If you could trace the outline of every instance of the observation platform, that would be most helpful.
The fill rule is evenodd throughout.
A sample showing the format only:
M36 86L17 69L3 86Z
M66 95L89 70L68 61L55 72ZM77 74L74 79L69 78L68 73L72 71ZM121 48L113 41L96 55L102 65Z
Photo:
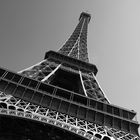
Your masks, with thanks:
M96 123L103 126L106 126L117 129L137 135L138 135L138 129L139 125L138 122L132 120L136 114L136 112L119 107L109 104L92 99L71 91L63 89L59 87L41 82L21 75L3 68L0 68L0 91L6 93L7 95L11 95L17 98L19 98L28 102L36 104L65 114L90 122Z

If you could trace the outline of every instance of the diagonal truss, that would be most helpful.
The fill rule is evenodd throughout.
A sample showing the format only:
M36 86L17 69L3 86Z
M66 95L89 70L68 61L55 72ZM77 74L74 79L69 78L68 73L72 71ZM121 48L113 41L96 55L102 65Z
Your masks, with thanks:
M54 61L46 60L38 64L33 66L28 69L18 72L21 73L21 74L43 82L49 83L51 79L51 77L55 76L55 72L60 68L64 69L65 70L76 72L79 74L83 88L86 97L87 96L103 102L109 103L109 101L105 95L105 94L101 88L96 78L93 73L85 72L87 71L76 70L73 68L69 66L63 66L63 64Z
M24 118L49 124L59 127L83 137L90 140L100 139L105 140L118 140L116 139L123 140L140 140L138 136L133 134L105 126L100 125L95 123L88 122L84 120L47 108L26 101L4 93L0 91L0 114ZM110 103L98 82L93 72L86 71L77 67L76 68L68 64L67 65L57 60L46 59L30 67L19 72L20 74L46 83L50 83L50 82L55 75L58 69L63 69L70 72L75 73L79 75L83 90L86 97L94 98L96 100L107 103ZM90 14L82 13L79 22L75 29L73 33L63 46L59 49L59 53L88 63L89 62L87 50L87 29L90 18Z
M58 52L64 55L65 55L78 59L82 61L89 62L87 50L87 32L88 24L90 19L90 15L89 14L85 16L83 16L79 19L79 23L76 27L73 33L63 46L60 48Z
M63 66L63 63L56 61L52 60L54 61L48 60L46 59L39 63L26 69L19 72L21 74L43 82L49 83L54 76L55 76L55 72L60 68L66 69L69 71L73 71L78 73L80 78L81 82L84 92L85 96L87 96L103 102L109 103L109 101L100 86L94 74L89 72L77 69L76 72L74 68L69 65L70 66ZM58 52L64 55L78 59L82 61L89 62L88 58L87 47L87 32L88 24L90 20L90 15L86 13L82 13L79 19L79 22L74 31L70 37L66 42L59 50Z
M60 127L71 132L81 136L87 139L92 140L98 139L109 140L119 139L126 140L140 140L140 138L136 135L131 134L123 131L112 128L106 127L108 126L103 126L80 119L77 118L72 116L52 110L51 109L36 105L12 96L10 95L6 95L5 93L1 92L0 93L0 114L14 116L29 119L53 125L57 127Z

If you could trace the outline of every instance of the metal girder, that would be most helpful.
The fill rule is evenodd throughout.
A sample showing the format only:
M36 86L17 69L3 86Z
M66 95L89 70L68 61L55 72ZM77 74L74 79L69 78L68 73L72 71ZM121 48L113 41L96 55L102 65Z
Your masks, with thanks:
M87 16L81 16L79 23L76 27L73 33L63 46L60 48L58 52L64 55L70 56L71 57L76 58L82 61L89 62L87 50L87 28L89 20L89 17Z
M95 139L112 140L116 139L135 140L140 140L138 136L115 129L89 122L85 121L86 120L79 119L75 117L62 113L43 107L14 97L10 95L6 95L5 93L1 92L0 93L0 114L3 115L7 115L29 119L45 123L59 127L60 127L85 138L91 140Z
M103 125L105 124L110 126L115 127L129 131L137 135L137 131L138 123L134 121L132 121L132 119L135 114L135 112L127 110L122 109L118 107L111 105L107 103L101 102L95 99L94 100L85 96L57 87L52 85L46 84L20 75L12 72L7 71L3 69L0 69L0 74L1 78L0 83L0 89L7 94L14 95L14 96L30 102L33 103L44 106L44 107L48 106L52 109L60 111L60 112L65 111L66 114L72 114L88 121L94 122L98 122L98 123ZM69 107L70 111L66 110L63 110L63 106L62 102L63 100L66 104L67 102L67 107ZM61 105L61 108L58 107ZM74 111L77 110L76 112Z

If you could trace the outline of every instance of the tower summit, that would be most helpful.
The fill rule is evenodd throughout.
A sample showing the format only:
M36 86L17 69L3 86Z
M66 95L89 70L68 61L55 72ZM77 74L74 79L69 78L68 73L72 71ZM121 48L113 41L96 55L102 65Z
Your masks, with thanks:
M68 40L62 47L58 52L64 55L65 55L78 59L82 61L89 62L87 50L87 32L88 24L91 18L90 14L84 12L82 13L81 14L79 18L79 23L76 27L73 33Z
M139 139L138 129L139 125L134 119L136 112L113 105L109 101L100 86L96 78L97 70L98 72L96 65L89 63L87 48L87 34L88 24L91 18L90 14L82 12L79 18L79 22L71 36L61 48L57 52L51 51L46 52L44 60L28 68L16 73L0 67L0 140L72 140L76 139L79 140L93 140L97 139L106 140L115 140L119 139L126 140L135 140Z
M89 22L91 18L91 15L89 13L83 12L80 14L79 20L80 22L81 18L86 18L88 21Z

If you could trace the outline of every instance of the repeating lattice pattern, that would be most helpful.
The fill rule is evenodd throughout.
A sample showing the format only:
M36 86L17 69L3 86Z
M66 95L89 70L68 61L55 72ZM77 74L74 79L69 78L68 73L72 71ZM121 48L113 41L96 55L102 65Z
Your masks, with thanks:
M78 59L78 41L77 41L70 54L69 55L69 56L74 58L77 59Z
M40 121L44 123L49 123L49 124L57 126L77 134L78 135L82 136L87 139L92 140L94 139L111 140L117 139L122 140L140 140L138 136L119 130L105 126L103 126L73 117L66 114L45 108L14 97L10 95L6 95L5 93L1 92L0 93L0 114L10 115L12 116L23 117L27 119L31 119L36 121ZM72 72L79 74L81 81L85 94L85 95L100 101L104 102L109 103L109 102L100 86L97 81L96 78L93 73L89 73L84 71L85 70L79 70L72 67L66 64L62 64L54 61L48 60L43 60L43 61L35 65L20 72L21 74L31 78L36 79L40 81L49 83L54 76L55 76L55 72L60 68ZM88 23L89 19L86 17L84 17L80 19L80 20L72 35L70 37L58 52L64 55L66 55L87 62L89 62L88 58L87 47L87 31Z
M58 52L64 55L68 55L74 46L77 41L78 38L81 31L83 20L84 19L81 19L74 31L73 33L63 46L60 48Z
M87 47L87 33L88 23L88 19L86 19L83 26L82 31L80 35L79 44L79 59L86 62L89 62L88 58Z
M65 55L78 59L83 60L81 61L89 62L88 58L87 47L87 29L88 27L89 17L83 16L80 20L73 33L70 37L58 52ZM18 72L28 77L39 80L40 81L48 83L52 80L55 75L55 73L60 67L65 69L66 70L78 73L79 75L79 70L75 70L75 68L71 68L71 66L65 66L59 62L59 64L53 60L54 61L47 60L45 60L35 65L20 72ZM85 95L104 102L109 102L107 98L105 96L94 77L94 74L90 74L86 72L81 72L82 75L81 80L82 84L83 82L83 87L85 94Z
M137 136L118 130L112 128L104 127L100 125L76 118L50 109L30 103L20 99L14 97L10 95L6 95L5 93L1 92L0 93L0 114L8 115L13 116L22 117L27 119L31 119L37 121L41 121L41 122L57 126L77 134L87 139L91 140L95 139L110 140L118 139L129 140L140 140L140 138Z
M83 77L82 75L82 80L84 85L85 91L86 89L86 94L90 97L103 102L109 103L108 99L105 97L105 95L99 85L96 79L95 78L95 77L93 73L89 73L86 75L85 73Z
M45 60L43 60L43 61L31 67L26 69L19 72L20 73L23 75L28 76L26 77L30 77L32 78L40 81L42 80L47 76L54 70L55 70L55 69L58 65L59 64L53 61Z
M53 60L54 61L46 60L42 62L27 69L20 72L21 74L31 78L36 79L43 82L49 83L54 76L55 76L55 73L59 68L63 68L62 69L76 73L80 75L79 73L81 72L82 76L81 79L82 84L83 82L83 89L85 89L85 95L87 95L87 96L103 102L109 103L108 99L106 98L104 93L100 87L93 73L89 73L85 71L80 71L77 69L68 65L58 64L58 61L57 63Z
M76 58L83 61L88 62L89 62L88 58L87 47L87 32L88 22L88 18L84 18L86 17L82 18L76 28L71 36L68 40L62 47L58 52L71 57Z
M108 129L117 139L126 140L135 139L136 140L140 140L140 138L136 136L134 137L135 136L131 134L126 132L117 130L113 128L108 128Z

